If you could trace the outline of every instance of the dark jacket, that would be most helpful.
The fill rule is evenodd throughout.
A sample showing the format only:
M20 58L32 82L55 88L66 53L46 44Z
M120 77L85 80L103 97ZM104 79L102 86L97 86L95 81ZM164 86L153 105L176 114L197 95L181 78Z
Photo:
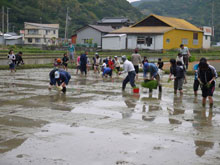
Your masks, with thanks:
M213 77L217 78L217 76L218 78L217 73L214 67L209 65L207 70L202 70L198 69L198 77L201 81L202 83L207 84L211 79L212 81Z

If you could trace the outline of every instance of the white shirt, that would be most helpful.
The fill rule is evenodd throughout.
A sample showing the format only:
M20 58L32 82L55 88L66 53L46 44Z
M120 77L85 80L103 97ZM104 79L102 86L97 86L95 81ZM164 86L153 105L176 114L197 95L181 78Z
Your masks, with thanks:
M132 72L130 71L135 71L134 65L131 63L133 62L131 62L127 60L126 60L123 65L123 69L125 70L121 73Z
M176 62L179 61L181 61L184 66L183 56L181 57L177 56L176 58Z
M184 49L180 48L180 53L183 55L188 55L189 50L188 47L186 47L182 48Z
M16 58L14 54L8 54L9 64L12 64L13 62Z

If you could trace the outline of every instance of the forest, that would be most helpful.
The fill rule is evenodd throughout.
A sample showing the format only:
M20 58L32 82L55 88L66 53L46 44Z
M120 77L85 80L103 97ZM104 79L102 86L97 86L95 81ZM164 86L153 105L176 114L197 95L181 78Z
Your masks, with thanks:
M52 23L52 24L56 23L60 24L60 37L64 36L65 23L67 7L69 8L69 26L68 35L71 36L75 30L85 25L94 23L98 20L102 19L104 17L128 17L133 21L137 21L143 16L139 10L133 7L125 0L0 0L0 11L3 5L5 7L4 11L5 25L6 25L6 17L7 9L5 8L9 8L9 27L10 31L20 32L18 31L24 28L24 22L46 23ZM2 11L0 14L0 20L2 17ZM0 24L2 24L2 21L0 21ZM5 27L4 31L6 31L6 27Z
M137 7L144 15L148 15L151 13L158 14L158 15L175 17L184 19L195 25L199 27L204 26L210 26L214 25L214 26L215 31L214 42L219 42L220 40L220 9L219 11L220 5L220 1L218 0L158 0L144 0L134 3L132 3L132 5Z

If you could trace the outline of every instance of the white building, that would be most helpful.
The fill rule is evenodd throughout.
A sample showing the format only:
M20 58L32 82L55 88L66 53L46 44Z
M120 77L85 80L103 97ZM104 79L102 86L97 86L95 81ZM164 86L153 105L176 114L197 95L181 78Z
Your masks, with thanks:
M102 37L110 32L112 32L114 29L110 26L91 25L88 25L76 31L77 37L76 43L79 44L97 44L97 46L102 47Z
M212 27L209 27L205 26L200 29L203 30L204 33L203 38L203 48L205 49L209 49L211 46L211 37L213 36L213 32Z
M102 37L102 49L105 50L121 50L126 49L126 39L127 35L125 34L108 34Z
M36 44L40 45L44 44L49 45L56 44L59 34L59 24L45 24L31 23L25 22L24 25L25 30L24 37L24 43L27 44Z

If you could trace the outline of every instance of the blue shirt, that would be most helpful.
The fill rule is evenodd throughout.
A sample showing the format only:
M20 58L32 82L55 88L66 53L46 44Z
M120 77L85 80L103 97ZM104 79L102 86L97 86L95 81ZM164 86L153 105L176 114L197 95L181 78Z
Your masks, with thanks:
M146 77L146 73L149 72L151 76L155 76L154 77L158 74L158 68L155 64L151 63L149 63L145 62L144 65L144 77Z
M68 83L71 78L70 74L67 72L63 70L61 71L60 72L60 78L56 79L56 82L59 84L57 85L61 85L64 81L67 86L68 84Z
M195 72L195 80L198 80L198 70L199 64L195 64L193 68Z
M111 72L111 68L107 67L106 66L103 70L103 72L102 76L105 76L103 75L107 74Z
M74 52L75 48L74 49L74 45L68 47L69 51L70 52Z

